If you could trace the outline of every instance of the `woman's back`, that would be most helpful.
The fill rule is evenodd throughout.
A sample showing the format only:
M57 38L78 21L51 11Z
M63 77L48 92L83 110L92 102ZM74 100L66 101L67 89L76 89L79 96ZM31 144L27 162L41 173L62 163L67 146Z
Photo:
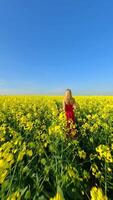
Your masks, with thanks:
M74 111L73 104L69 103L67 104L65 101L64 103L65 107L65 111L67 119L67 120L72 119L74 122Z

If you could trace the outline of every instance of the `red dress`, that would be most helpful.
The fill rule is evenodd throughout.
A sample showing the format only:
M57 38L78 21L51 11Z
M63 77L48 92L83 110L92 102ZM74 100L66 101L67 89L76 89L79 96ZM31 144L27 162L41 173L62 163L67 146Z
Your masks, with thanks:
M66 104L65 102L65 111L67 122L67 128L69 128L69 133L74 130L75 130L75 128L71 128L71 123L74 124L75 124L75 118L74 113L74 109L72 104Z

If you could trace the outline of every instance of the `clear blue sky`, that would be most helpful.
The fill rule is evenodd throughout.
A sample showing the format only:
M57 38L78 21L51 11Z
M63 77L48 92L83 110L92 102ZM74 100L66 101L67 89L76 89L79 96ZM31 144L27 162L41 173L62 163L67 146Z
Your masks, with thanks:
M109 94L113 95L113 0L97 0L93 1L89 0L16 0L0 0L0 94L27 93L49 93L62 94L66 88L71 88L75 95L102 94Z

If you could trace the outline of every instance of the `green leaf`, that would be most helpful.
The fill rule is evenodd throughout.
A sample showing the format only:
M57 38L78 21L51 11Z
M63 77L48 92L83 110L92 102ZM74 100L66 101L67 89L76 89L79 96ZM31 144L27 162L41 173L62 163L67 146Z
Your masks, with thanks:
M38 196L38 200L47 200L43 195L39 197Z
M31 193L29 189L27 192L26 190L25 198L26 200L30 199L31 195Z
M21 195L22 197L28 188L28 186L25 187L25 188L21 190Z

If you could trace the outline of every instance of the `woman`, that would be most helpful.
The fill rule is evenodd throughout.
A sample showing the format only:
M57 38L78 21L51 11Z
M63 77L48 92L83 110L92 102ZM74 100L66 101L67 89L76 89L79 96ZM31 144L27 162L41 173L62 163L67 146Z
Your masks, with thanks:
M74 111L76 108L76 103L74 97L73 99L72 93L70 89L67 89L65 92L63 103L63 111L65 112L67 123L68 135L71 136L75 136L76 132L75 125L75 118Z

